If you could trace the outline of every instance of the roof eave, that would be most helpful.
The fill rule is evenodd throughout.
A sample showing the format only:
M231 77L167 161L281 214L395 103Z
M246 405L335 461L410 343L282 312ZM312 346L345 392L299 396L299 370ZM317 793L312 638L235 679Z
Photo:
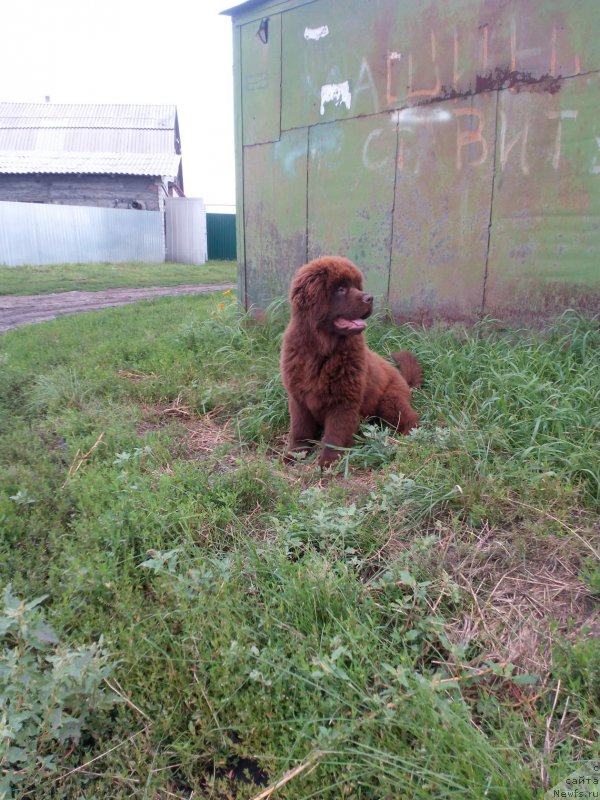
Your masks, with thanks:
M229 16L236 16L240 13L251 10L255 8L265 4L268 0L247 0L247 2L242 3L220 12L220 15Z

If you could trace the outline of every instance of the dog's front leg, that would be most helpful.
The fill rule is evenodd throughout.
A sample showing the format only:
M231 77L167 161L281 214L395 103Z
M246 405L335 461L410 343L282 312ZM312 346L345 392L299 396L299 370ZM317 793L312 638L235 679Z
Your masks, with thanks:
M302 451L306 451L313 447L314 443L318 438L319 432L319 427L317 422L307 408L290 394L288 398L288 404L290 416L290 431L288 443L288 449L284 460L289 462L294 460L294 454Z
M360 419L358 406L352 407L334 407L326 416L322 442L323 447L318 464L322 467L328 466L343 454L338 448L351 448L354 443L354 435Z

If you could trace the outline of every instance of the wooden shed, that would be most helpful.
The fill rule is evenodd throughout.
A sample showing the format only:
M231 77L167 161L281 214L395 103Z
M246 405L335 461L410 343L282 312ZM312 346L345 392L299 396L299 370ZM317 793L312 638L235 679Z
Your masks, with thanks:
M9 201L153 210L163 210L165 197L184 196L179 127L176 105L18 103L0 102L0 200Z

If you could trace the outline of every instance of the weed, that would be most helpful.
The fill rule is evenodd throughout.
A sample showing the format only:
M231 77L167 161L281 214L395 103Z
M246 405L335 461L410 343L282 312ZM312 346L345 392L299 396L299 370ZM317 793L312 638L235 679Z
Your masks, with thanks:
M25 792L58 769L60 760L56 750L71 740L74 749L84 732L91 730L94 714L111 709L118 697L105 689L105 682L114 668L109 662L101 640L97 645L72 649L61 647L55 630L46 623L39 607L46 597L24 601L15 596L8 585L3 591L0 621L0 642L2 646L0 657L0 795L8 800L16 796L15 791Z
M93 397L93 390L77 373L74 369L58 367L49 374L44 374L37 376L33 385L29 392L29 403L33 413L43 413L54 412L67 408L71 408L82 411Z

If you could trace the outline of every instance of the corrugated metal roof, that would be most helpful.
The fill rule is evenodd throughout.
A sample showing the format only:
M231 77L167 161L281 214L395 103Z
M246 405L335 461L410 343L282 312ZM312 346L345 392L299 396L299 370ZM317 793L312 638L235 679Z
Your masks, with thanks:
M9 174L65 173L149 175L156 176L177 176L180 166L181 156L176 105L22 103L0 102L0 173Z
M174 105L97 104L22 103L1 102L0 107L0 128L99 128L175 130L177 113Z
M173 131L143 130L86 129L68 129L54 130L30 128L26 129L0 129L0 150L62 150L80 152L86 151L93 152L170 153L175 152L173 135Z
M137 153L87 152L39 151L6 151L0 151L0 174L36 174L40 173L57 174L119 174L176 177L180 166L181 156L174 154Z

